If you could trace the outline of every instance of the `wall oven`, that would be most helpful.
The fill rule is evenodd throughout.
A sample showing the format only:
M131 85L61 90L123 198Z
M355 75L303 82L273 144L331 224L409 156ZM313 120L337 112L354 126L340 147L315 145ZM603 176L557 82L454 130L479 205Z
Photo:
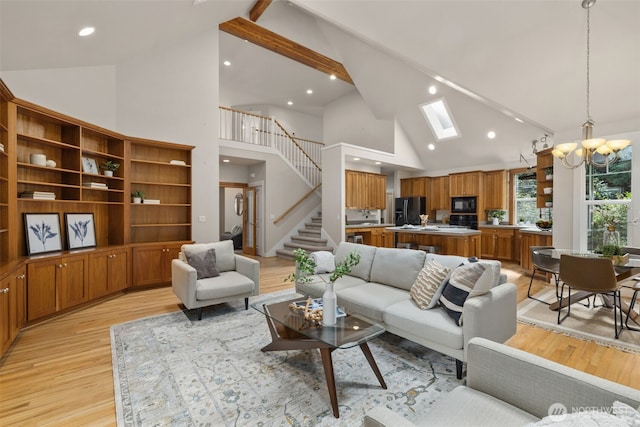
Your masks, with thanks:
M469 214L477 214L477 197L451 197L451 213L454 214L462 213Z
M470 228L471 229L478 229L478 219L477 215L463 215L451 214L449 220L450 225Z

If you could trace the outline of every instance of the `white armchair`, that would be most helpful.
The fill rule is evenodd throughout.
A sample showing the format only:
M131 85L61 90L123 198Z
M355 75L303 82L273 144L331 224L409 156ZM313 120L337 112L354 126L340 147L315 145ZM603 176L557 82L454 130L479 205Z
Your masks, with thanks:
M248 298L259 294L259 261L243 256L235 254L232 241L228 240L214 243L183 245L179 259L172 260L172 288L174 293L189 310L198 309L198 320L202 319L202 307L245 298L245 309L248 309ZM205 252L215 248L216 266L220 276L197 279L197 270L187 263L184 254L185 250L193 252Z

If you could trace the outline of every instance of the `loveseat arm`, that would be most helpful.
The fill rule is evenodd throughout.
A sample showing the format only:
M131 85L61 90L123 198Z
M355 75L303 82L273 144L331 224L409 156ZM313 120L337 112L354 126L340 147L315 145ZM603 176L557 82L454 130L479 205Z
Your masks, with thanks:
M236 265L236 271L241 274L248 277L254 282L255 286L254 285L253 295L259 295L260 268L260 264L258 260L257 260L240 255L234 253Z
M505 283L492 288L488 294L466 299L463 308L463 332L465 360L467 360L468 341L474 337L481 337L497 342L502 343L514 335L517 329L517 287L511 283Z
M174 294L180 299L187 309L197 308L196 303L196 289L197 273L196 269L191 266L187 263L179 259L173 259L171 264L172 286Z

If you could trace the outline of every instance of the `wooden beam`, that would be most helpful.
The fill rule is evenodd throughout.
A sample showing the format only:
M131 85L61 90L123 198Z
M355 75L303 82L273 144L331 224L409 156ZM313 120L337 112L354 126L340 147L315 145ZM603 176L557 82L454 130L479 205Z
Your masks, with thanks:
M257 0L250 12L249 15L251 21L256 22L268 7L271 4L272 0Z
M262 27L244 18L239 17L220 24L219 29L225 32L248 41L269 50L301 63L329 75L334 75L338 78L348 83L353 84L352 79L342 64L306 47Z

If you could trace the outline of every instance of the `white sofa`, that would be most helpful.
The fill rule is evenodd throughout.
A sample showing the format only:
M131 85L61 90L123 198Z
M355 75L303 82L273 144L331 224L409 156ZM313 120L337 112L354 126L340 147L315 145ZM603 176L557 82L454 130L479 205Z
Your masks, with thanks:
M440 306L423 311L411 299L409 291L426 260L434 259L446 267L453 269L468 259L459 256L428 254L422 251L407 249L379 248L341 241L336 251L335 262L340 262L354 249L360 253L361 259L349 274L335 281L334 285L339 305L351 314L371 322L381 324L390 332L455 358L457 378L462 378L463 364L467 359L467 349L469 340L474 337L482 337L499 342L504 342L516 333L516 288L514 284L500 282L505 280L505 276L500 274L500 261L486 261L496 273L494 287L487 294L467 299L463 305L464 326L459 326ZM330 273L313 275L308 283L296 282L296 291L304 295L322 297Z
M569 424L570 416L588 417L584 412L590 410L605 412L611 409L614 401L619 401L636 409L640 404L640 391L575 370L532 354L481 338L473 338L468 344L468 361L466 385L458 387L433 404L431 409L422 414L418 423L414 424L383 406L376 407L368 411L364 420L364 427L457 426L524 426L554 413L564 425L585 425L584 421L572 420L574 424ZM567 416L563 419L560 411L564 406Z
M183 245L178 259L172 260L172 288L174 293L188 309L197 309L198 320L201 320L203 307L244 298L245 302L245 309L248 309L248 298L259 294L259 279L260 273L259 264L257 260L243 256L234 253L234 246L232 240L226 240L220 242ZM220 276L206 278L197 280L197 270L187 263L184 254L185 250L198 251L206 251L210 249L215 249L216 259L216 266Z

